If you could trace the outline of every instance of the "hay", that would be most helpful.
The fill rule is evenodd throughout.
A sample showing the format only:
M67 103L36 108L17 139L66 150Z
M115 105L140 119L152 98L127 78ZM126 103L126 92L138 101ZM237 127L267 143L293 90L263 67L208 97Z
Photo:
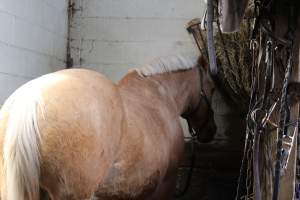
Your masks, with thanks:
M231 97L233 101L241 106L243 110L247 108L249 100L251 88L251 65L252 61L251 54L249 49L250 43L250 24L245 22L245 23L241 25L241 30L237 33L223 35L225 45L223 45L221 36L219 33L216 37L216 52L220 70L219 76L227 91ZM226 56L226 51L228 56L229 62Z
M253 20L252 20L254 8L254 3L250 1L245 13L245 18L248 18L242 22L239 32L235 33L227 34L221 34L221 30L218 26L215 26L215 44L218 67L219 70L218 75L218 83L229 97L229 100L233 101L234 104L238 105L241 111L247 112L250 97L252 80L252 56L250 50L250 36L252 28ZM190 21L188 25L188 31L193 33L195 38L197 42L200 47L201 54L207 56L207 35L206 31L200 29L200 27L196 28L190 28L199 24L201 20L199 19L195 19ZM217 21L216 25L218 24L218 19Z

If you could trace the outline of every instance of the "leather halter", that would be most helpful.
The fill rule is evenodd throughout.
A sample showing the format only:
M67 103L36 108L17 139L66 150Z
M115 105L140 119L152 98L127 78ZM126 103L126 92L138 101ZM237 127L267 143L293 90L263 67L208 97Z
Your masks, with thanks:
M198 104L194 110L186 116L184 116L186 120L188 125L189 132L193 138L194 137L195 137L199 135L199 132L198 132L192 127L189 119L188 118L196 112L200 106L200 104L202 101L203 98L208 106L209 105L210 105L206 96L202 96L201 94L201 98ZM206 117L206 119L204 123L202 124L207 124L209 122L210 118L208 117Z
M183 197L186 193L187 192L191 182L194 167L195 167L196 160L195 143L195 142L200 134L200 132L198 132L192 127L190 122L189 117L196 113L200 107L203 100L207 104L209 111L207 112L212 112L211 103L210 103L206 93L203 88L203 76L201 69L202 70L198 65L200 84L200 97L199 101L195 107L189 112L182 114L182 117L186 119L188 126L189 132L192 137L191 141L192 153L190 169L187 176L187 180L184 189L175 194L175 198ZM202 123L205 125L209 123L210 117L206 117L205 119L207 119Z
M199 72L200 86L200 98L198 103L195 108L191 111L187 113L182 114L182 117L186 119L188 126L189 132L193 138L199 135L195 129L193 128L192 127L190 122L189 117L196 113L201 105L203 99L208 107L208 109L212 111L211 107L211 103L210 103L206 93L203 88L203 76L202 71L200 67L198 67ZM206 117L206 119L204 123L203 123L204 125L208 123L210 119L209 117Z

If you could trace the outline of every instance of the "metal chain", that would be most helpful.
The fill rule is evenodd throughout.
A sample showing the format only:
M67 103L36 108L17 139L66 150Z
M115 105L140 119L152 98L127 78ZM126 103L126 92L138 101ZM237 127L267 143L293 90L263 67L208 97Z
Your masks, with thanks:
M274 183L273 200L277 200L278 198L279 187L281 171L282 169L282 152L283 136L287 134L287 129L286 125L288 121L289 115L287 100L287 91L288 83L290 78L292 67L292 47L288 50L290 55L288 61L288 65L287 65L283 84L281 100L280 115L279 127L278 133L277 150L276 161L275 172Z
M247 155L247 162L248 160L247 169L246 186L246 200L251 199L250 197L254 196L253 195L253 182L252 184L253 176L252 168L253 158L252 149L253 147L253 140L249 140L249 146L252 147L252 148L248 148Z

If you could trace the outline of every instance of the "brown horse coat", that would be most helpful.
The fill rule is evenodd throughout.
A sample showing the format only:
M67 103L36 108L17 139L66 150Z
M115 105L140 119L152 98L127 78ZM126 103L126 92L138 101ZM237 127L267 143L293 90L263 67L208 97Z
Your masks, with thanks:
M98 73L87 70L79 69L64 70L41 77L20 88L4 105L0 115L0 154L2 162L0 163L1 179L1 192L2 200L33 200L37 199L37 185L47 191L53 200L70 199L86 199L93 198L101 200L112 199L160 199L164 200L170 198L175 182L177 168L183 152L183 132L179 122L179 116L183 113L198 108L200 99L200 85L199 68L192 66L187 69L144 77L133 71L128 74L116 85ZM33 114L28 115L26 120L20 121L21 117L12 112L30 113L35 111L25 112L26 108L36 107L36 121ZM25 127L19 129L22 133L14 133L14 128L10 128L11 123L18 127L28 123L31 131ZM23 176L16 176L17 181L9 185L8 174L19 174ZM32 159L35 164L31 169L30 162L21 166L26 158ZM201 115L204 119L208 109L200 105ZM10 170L11 166L16 166L19 171ZM22 188L15 194L10 194L17 189ZM31 145L32 141L36 141L36 145ZM29 175L37 176L36 180ZM39 95L42 100L35 98ZM27 170L28 174L21 174Z

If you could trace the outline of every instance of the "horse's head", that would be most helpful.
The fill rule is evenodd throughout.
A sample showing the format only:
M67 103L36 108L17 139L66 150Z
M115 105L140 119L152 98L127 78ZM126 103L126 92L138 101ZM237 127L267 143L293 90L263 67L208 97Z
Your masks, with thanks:
M198 63L198 67L197 67L199 74L198 82L196 86L197 98L194 100L192 102L189 109L181 116L186 119L188 123L190 134L196 134L199 141L202 142L208 142L212 140L216 132L216 126L214 122L213 111L211 107L211 101L213 92L215 88L215 85L209 73L208 64L206 60L202 57L200 57Z

